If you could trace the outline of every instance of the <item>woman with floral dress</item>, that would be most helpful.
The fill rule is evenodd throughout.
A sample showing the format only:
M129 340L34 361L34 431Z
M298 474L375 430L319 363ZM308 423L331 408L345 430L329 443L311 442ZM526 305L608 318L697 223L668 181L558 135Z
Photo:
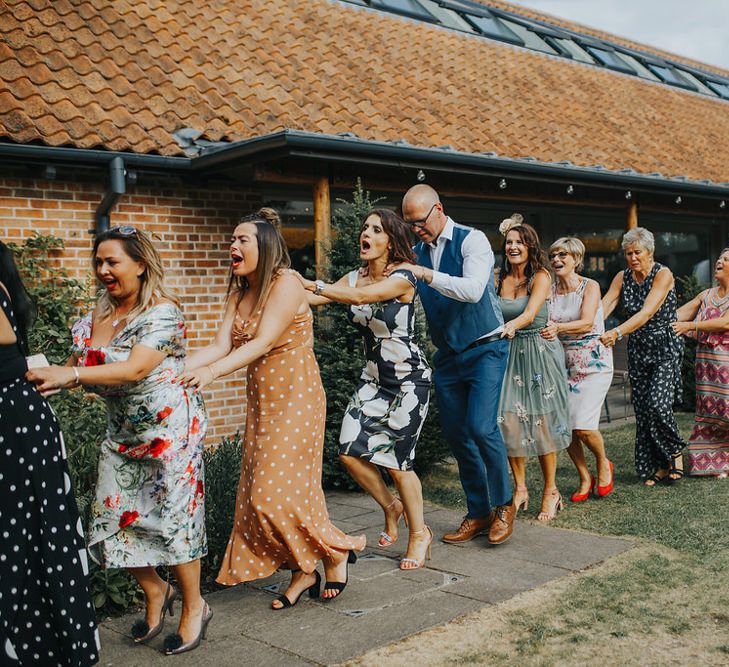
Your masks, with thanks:
M572 438L568 452L580 475L580 488L570 496L573 503L586 501L597 485L596 496L601 497L609 495L614 487L612 462L608 460L599 426L601 411L613 377L612 350L601 344L598 337L604 333L604 326L599 284L595 281L578 275L577 271L581 269L585 251L585 245L578 238L566 237L554 241L549 251L549 258L556 280L552 288L550 303L550 321L540 334L547 340L560 340L563 346L568 374L570 411ZM585 459L583 444L595 455L597 472L596 476L591 475Z
M385 515L385 529L380 533L379 546L388 548L397 540L399 519L404 514L409 526L408 550L399 567L404 570L423 567L433 535L424 522L421 484L413 468L417 441L428 410L432 371L414 340L414 304L416 279L408 267L414 259L406 224L390 210L376 208L366 215L360 234L360 258L365 264L364 270L353 270L331 286L299 277L310 292L309 302L314 306L334 302L351 304L348 313L350 321L364 339L366 362L358 387L347 406L340 434L340 459L352 476L381 506ZM383 481L378 466L386 468L398 489L399 497L394 496Z
M539 521L551 521L563 505L562 498L556 485L557 452L570 444L570 426L566 371L562 347L557 340L546 340L539 335L548 322L547 301L551 287L551 278L546 268L537 232L517 213L501 223L500 230L504 235L503 262L499 277L498 291L505 323L502 336L511 340L497 418L505 441L516 487L514 502L517 509L528 509L528 491L526 485L526 456L537 456L543 473L544 484Z
M81 384L106 399L108 426L99 457L97 486L88 538L90 553L105 567L125 567L137 580L146 595L146 618L137 622L131 632L137 644L147 642L162 631L167 610L171 612L178 591L157 575L156 566L170 566L182 592L182 612L177 633L165 639L165 652L172 655L196 647L212 614L200 594L200 558L206 554L202 449L207 420L202 398L174 381L185 365L185 322L174 297L164 288L162 263L147 234L133 227L116 227L97 235L92 253L97 278L104 289L94 311L73 325L74 352L67 366L30 370L29 378L38 383L40 391Z
M677 299L672 271L654 260L655 241L652 233L644 228L638 227L625 233L622 244L628 267L616 275L602 300L605 317L609 317L620 300L629 317L626 321L602 335L599 340L609 348L625 335L630 334L628 342L628 367L636 420L635 462L636 472L648 488L661 482L671 484L683 476L681 451L686 445L679 433L672 407L681 394L682 385L681 370L683 343L670 326L676 320Z
M687 472L693 476L711 476L723 479L729 475L729 248L724 248L716 264L715 275L718 285L705 291L677 310L678 320L672 326L675 333L697 338L698 344L695 361L696 395L695 423L689 441L687 456Z

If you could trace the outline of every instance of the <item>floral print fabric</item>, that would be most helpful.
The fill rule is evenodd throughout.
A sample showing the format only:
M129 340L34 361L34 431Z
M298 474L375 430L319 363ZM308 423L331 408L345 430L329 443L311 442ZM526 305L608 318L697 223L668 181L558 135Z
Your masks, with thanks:
M90 348L92 321L90 313L73 326L74 352L81 367L125 361L136 344L167 353L164 360L144 378L134 383L115 386L88 386L89 390L101 395L106 401L108 421L106 437L101 445L96 492L88 538L90 553L107 567L133 567L181 564L200 558L207 553L204 517L204 478L202 454L207 418L201 395L172 382L184 368L185 346L185 324L180 309L166 302L149 309L129 323L103 348Z
M564 350L568 380L571 429L598 430L601 410L613 378L613 360L612 349L602 345L598 337L605 332L602 304L599 304L591 331L586 334L562 334L559 338ZM589 279L583 278L577 289L566 294L558 294L554 284L550 301L550 318L553 322L564 323L579 320L584 294Z
M340 454L359 457L384 467L410 471L414 466L416 444L428 410L431 379L431 371L424 357L414 340L414 303L406 303L393 299L386 302L351 306L348 312L349 320L363 336L366 360L358 388L352 397L346 410L340 434ZM416 281L411 271L397 270L391 276L406 280L414 287ZM358 271L349 273L349 286L356 286Z
M680 371L683 353L683 341L671 330L670 323L676 320L677 299L674 287L670 289L664 302L650 320L639 329L628 335L628 364L636 422L635 465L638 477L648 478L660 469L670 468L670 458L680 452L686 446L679 433L672 407L675 401L680 400L682 383ZM640 311L651 288L655 277L662 265L656 263L642 284L633 279L631 269L626 269L623 276L622 301L628 318Z
M566 369L562 346L558 340L549 341L542 338L539 332L547 324L548 310L545 301L531 325L518 331L511 341L506 371L504 377L497 418L507 449L508 455L514 457L528 457L547 454L569 447L571 436ZM529 296L514 299L500 299L505 323L524 313Z

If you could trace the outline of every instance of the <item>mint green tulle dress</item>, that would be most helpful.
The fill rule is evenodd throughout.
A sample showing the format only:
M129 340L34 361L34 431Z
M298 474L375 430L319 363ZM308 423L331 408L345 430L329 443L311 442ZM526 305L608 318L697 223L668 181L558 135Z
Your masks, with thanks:
M529 457L551 453L568 447L571 439L571 432L568 397L568 383L563 349L559 340L548 341L540 336L540 331L548 322L548 307L545 301L531 325L518 331L511 341L506 371L504 376L497 420L507 448L508 455L514 457ZM508 322L522 314L527 305L529 297L525 296L515 299L500 298L504 320Z

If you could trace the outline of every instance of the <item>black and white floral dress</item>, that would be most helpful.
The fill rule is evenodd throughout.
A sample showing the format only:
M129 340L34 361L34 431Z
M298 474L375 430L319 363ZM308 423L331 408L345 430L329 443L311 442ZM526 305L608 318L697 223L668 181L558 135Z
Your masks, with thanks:
M94 609L88 587L88 563L82 528L71 484L61 431L54 414L47 402L24 377L27 366L19 344L0 345L0 450L3 460L0 470L0 658L0 665L85 666L97 663L99 642ZM0 305L17 334L17 328L8 298L0 289Z
M659 469L670 468L670 457L679 453L686 445L679 433L672 407L681 397L681 367L683 352L683 341L673 331L670 324L676 320L677 299L675 290L672 286L661 306L651 319L638 330L630 334L628 342L628 364L636 421L635 465L638 476L645 479L651 476ZM640 311L662 265L656 263L645 279L640 285L633 278L630 269L626 269L623 276L622 303L629 318Z
M413 468L417 441L428 410L431 379L431 371L424 356L414 340L415 305L394 299L380 303L351 306L348 312L350 322L363 334L366 362L360 378L360 383L347 408L340 433L340 454L360 457L380 466L408 471ZM406 280L415 287L416 279L410 271L397 270L390 276ZM349 286L356 286L358 271L349 273Z

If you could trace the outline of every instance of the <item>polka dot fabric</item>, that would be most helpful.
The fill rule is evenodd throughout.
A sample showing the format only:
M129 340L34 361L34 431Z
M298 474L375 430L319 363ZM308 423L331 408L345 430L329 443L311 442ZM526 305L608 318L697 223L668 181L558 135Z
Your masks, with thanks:
M4 459L0 471L0 614L0 665L82 666L95 664L98 659L98 637L93 606L88 589L87 557L81 525L68 471L62 437L57 421L49 405L22 376L11 379L0 378L0 451ZM14 322L9 302L3 297L0 302L9 320Z
M332 550L364 549L365 536L349 537L330 522L321 483L326 401L317 363L312 350L312 313L308 311L295 317L289 328L271 351L248 367L246 431L239 487L237 495L234 525L217 581L228 585L268 577L282 565L312 573L318 561ZM253 338L261 313L248 322L236 320L233 332L233 345L240 346Z
M677 297L673 287L660 308L647 323L628 337L628 364L636 422L635 467L639 477L648 478L658 470L671 467L670 457L679 453L686 445L679 433L672 407L675 401L680 399L682 384L680 371L683 353L683 342L670 327L670 323L676 320ZM624 272L622 298L623 305L629 318L642 308L656 275L663 265L656 263L644 281L639 284L634 280L629 269Z

